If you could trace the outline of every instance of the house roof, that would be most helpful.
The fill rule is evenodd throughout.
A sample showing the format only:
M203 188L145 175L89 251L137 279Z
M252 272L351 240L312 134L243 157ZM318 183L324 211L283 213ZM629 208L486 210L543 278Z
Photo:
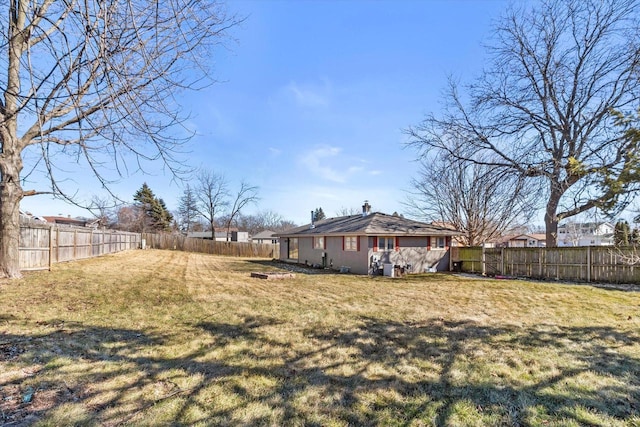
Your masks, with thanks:
M364 216L360 214L326 219L315 222L313 228L309 224L274 234L279 237L314 235L374 235L405 236L409 235L416 236L453 236L461 234L457 231L392 215L376 212Z
M270 239L274 237L275 232L270 230L264 230L252 236L252 239Z
M86 220L76 219L68 217L60 216L43 216L40 218L42 218L49 223L68 224L78 225L83 226L89 222Z
M522 234L515 236L512 237L508 240L516 240L531 239L541 241L545 241L546 239L546 235L541 233L533 233L529 234Z

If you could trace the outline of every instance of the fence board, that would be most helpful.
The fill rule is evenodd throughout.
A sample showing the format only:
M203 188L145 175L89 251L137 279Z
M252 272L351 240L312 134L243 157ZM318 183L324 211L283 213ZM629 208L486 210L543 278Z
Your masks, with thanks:
M603 247L594 247L521 248L483 248L479 247L457 248L452 253L452 262L461 262L461 270L470 273L485 273L490 276L501 275L520 277L588 282L627 283L633 283L640 284L640 265L633 265L624 259L634 258L640 261L640 253L637 248L629 247L625 248Z
M279 244L267 244L236 242L222 242L204 239L190 238L181 235L173 234L159 234L145 233L141 236L145 241L146 247L158 249L175 250L240 257L275 258L279 257Z
M98 230L83 228L65 227L31 224L26 224L20 226L20 270L39 270L50 269L53 263L82 259L125 250L140 248L140 233L133 233L110 230ZM104 245L104 241L122 241L121 245Z

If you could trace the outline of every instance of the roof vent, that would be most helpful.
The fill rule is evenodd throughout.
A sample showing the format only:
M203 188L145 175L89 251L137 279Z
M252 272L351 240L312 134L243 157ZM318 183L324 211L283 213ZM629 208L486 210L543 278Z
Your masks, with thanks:
M364 217L370 214L371 206L368 202L366 199L362 207L362 216Z

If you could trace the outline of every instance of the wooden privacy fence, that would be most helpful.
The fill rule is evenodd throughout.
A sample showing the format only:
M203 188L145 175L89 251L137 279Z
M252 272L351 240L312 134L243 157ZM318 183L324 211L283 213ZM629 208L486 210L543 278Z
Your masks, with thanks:
M588 282L627 283L640 283L640 265L630 265L628 259L640 259L640 252L635 248L629 247L621 248L600 246L596 247L522 248L490 248L472 247L468 248L460 247L452 248L452 263L464 272L485 274L491 276L501 275L508 276Z
M94 229L30 224L20 226L20 269L25 270L39 270L50 269L52 264L62 262L93 257L140 247L141 235L137 233L109 230L100 230Z
M228 256L244 257L277 258L279 255L279 244L265 244L238 242L223 242L204 239L190 238L176 234L161 234L143 233L142 237L146 247L150 248L214 254Z

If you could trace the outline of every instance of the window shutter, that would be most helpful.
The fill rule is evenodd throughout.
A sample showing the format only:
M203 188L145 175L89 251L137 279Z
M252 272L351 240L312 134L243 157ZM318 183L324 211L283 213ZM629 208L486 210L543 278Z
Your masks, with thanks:
M360 236L356 236L356 245L357 247L356 249L359 253L360 249Z
M427 251L430 251L431 249L431 237L427 237Z
M400 238L396 236L395 239L395 250L398 251L400 250Z
M342 239L342 249L344 252L345 248L345 236L343 236Z
M327 236L324 236L323 239L323 249L326 250L327 246Z
M377 252L378 250L378 238L374 236L373 239L373 252Z

